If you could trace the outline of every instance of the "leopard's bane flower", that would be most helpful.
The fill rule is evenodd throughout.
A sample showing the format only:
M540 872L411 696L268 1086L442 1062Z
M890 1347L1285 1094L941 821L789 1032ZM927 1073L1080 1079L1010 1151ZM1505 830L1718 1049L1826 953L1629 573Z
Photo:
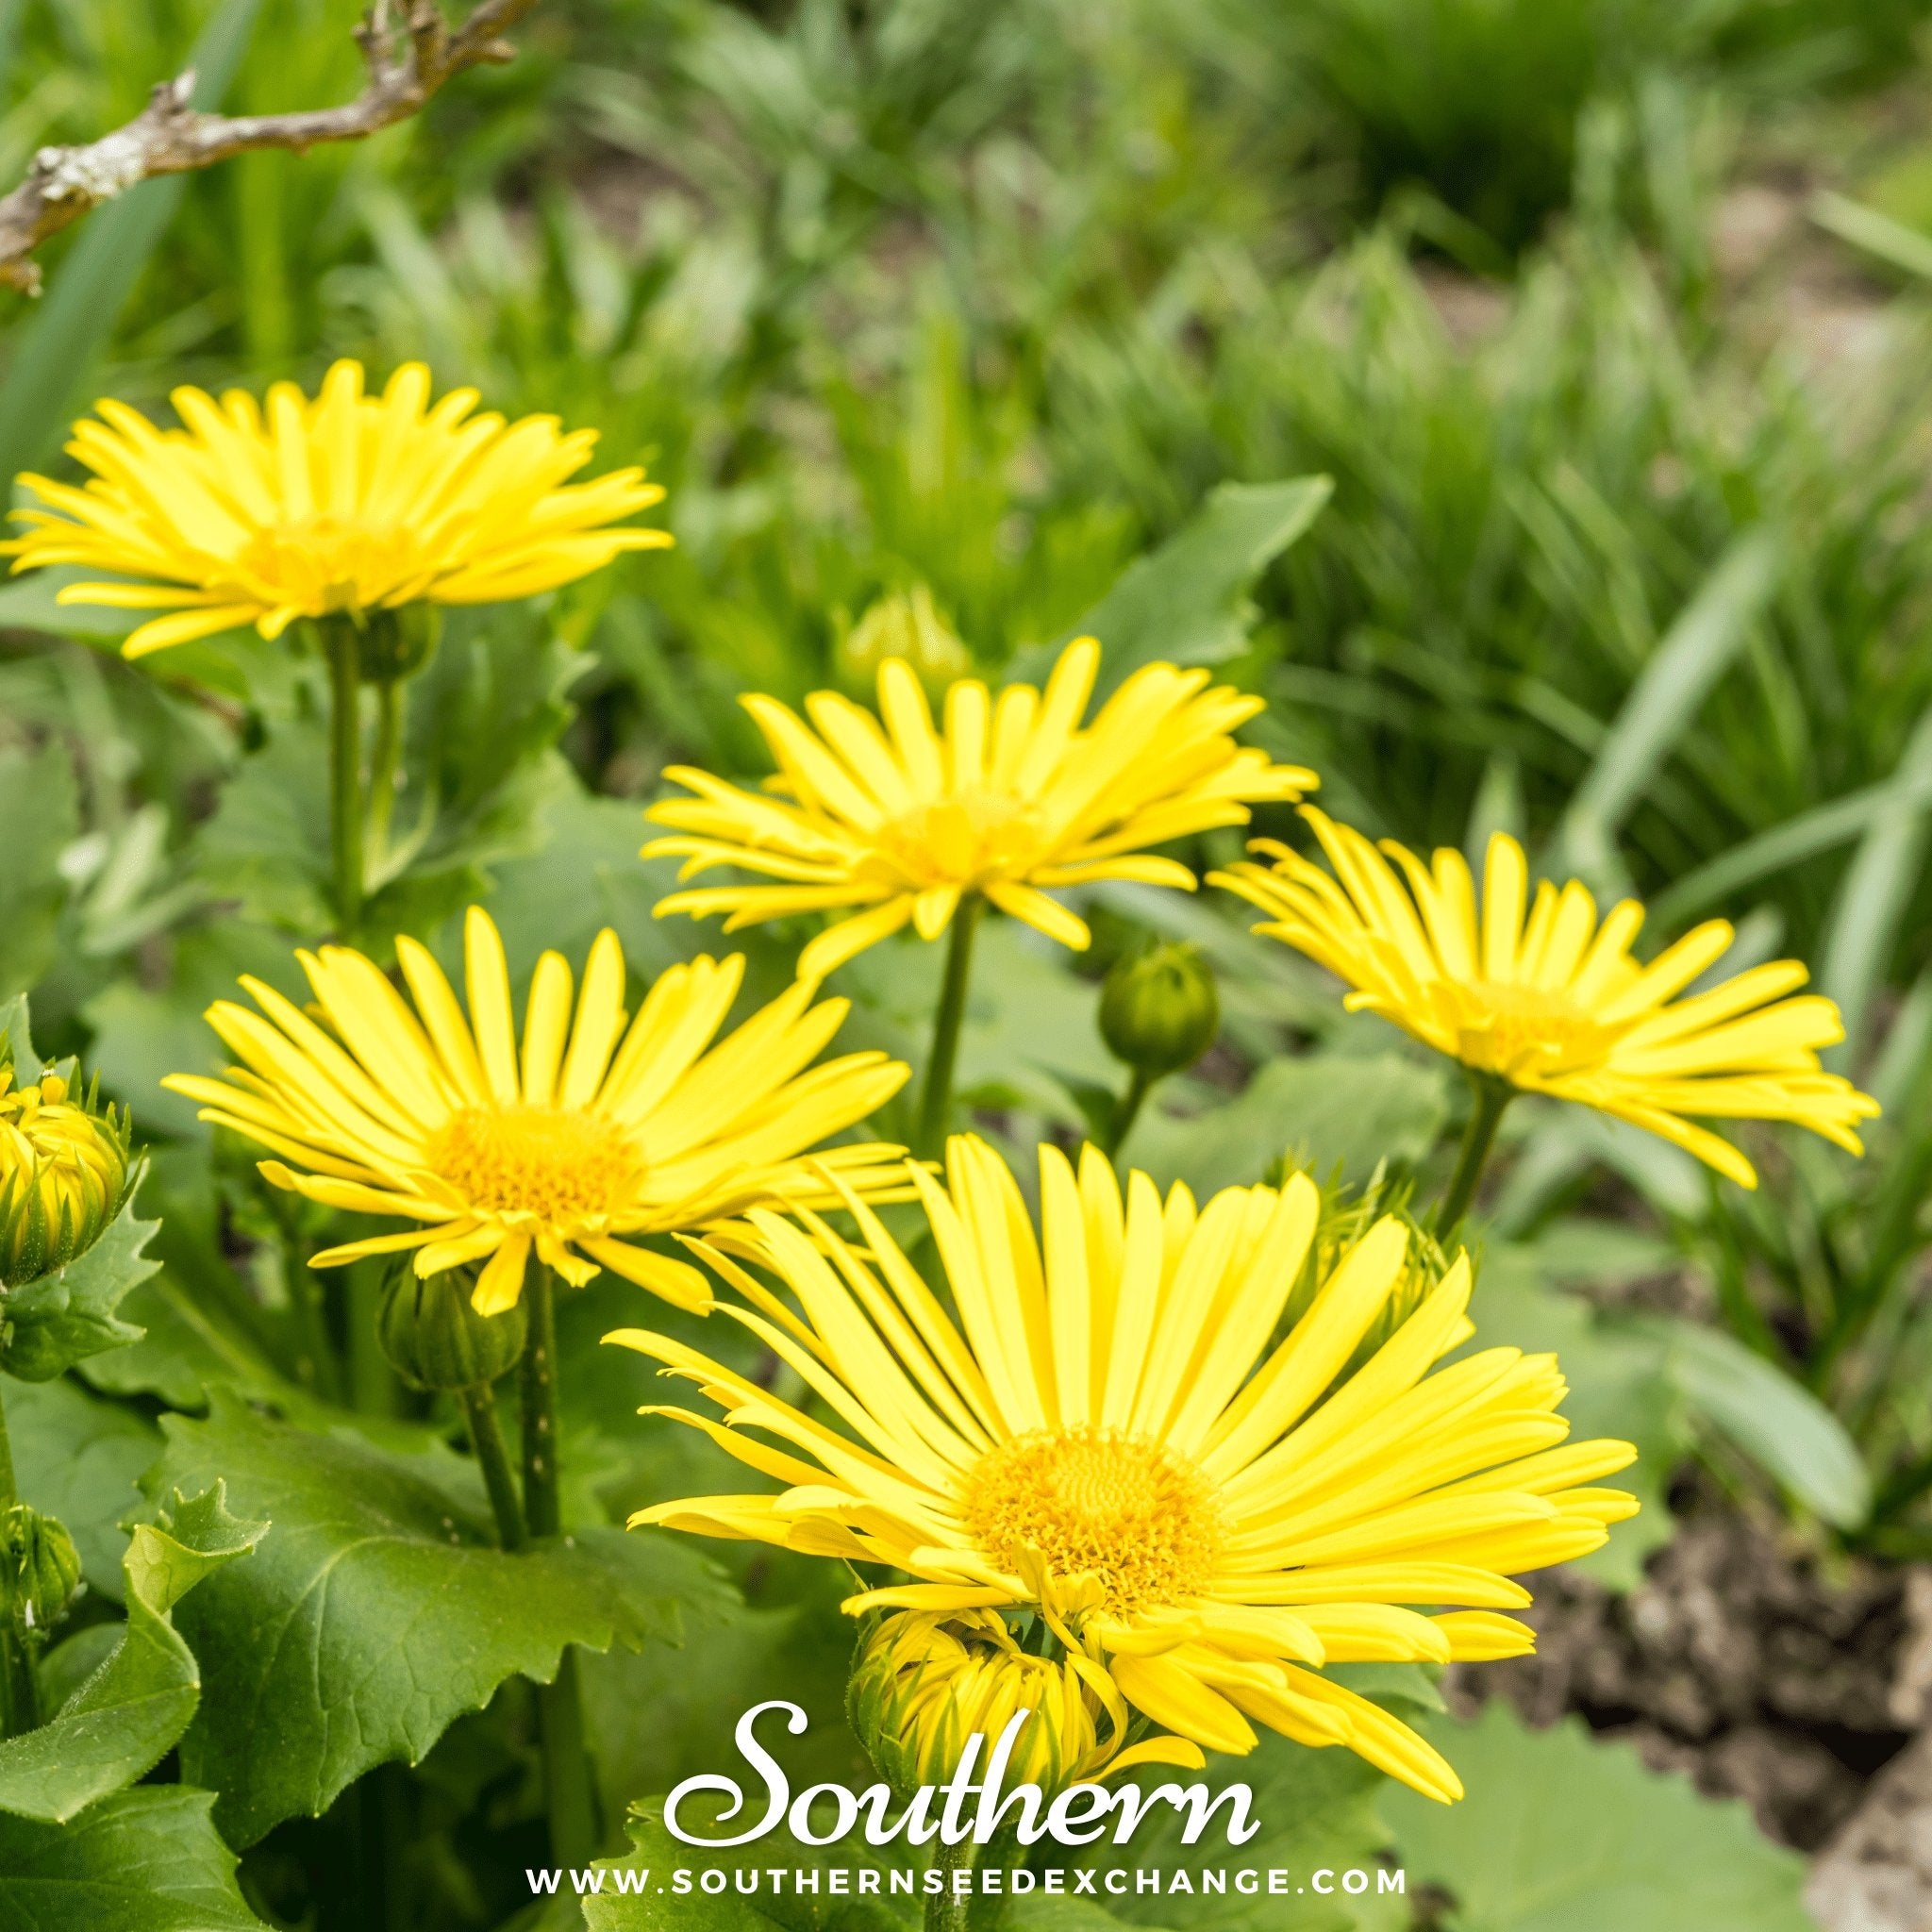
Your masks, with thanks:
M12 1062L0 1058L0 1287L18 1287L67 1263L90 1247L112 1220L125 1195L129 1161L129 1121L110 1106L101 1110L64 1075L50 1070L30 1085L16 1085Z
M1201 1768L1205 1761L1197 1745L1165 1735L1125 1744L1130 1719L1124 1699L1106 1671L1080 1653L1051 1658L1021 1650L1002 1620L989 1611L952 1616L904 1610L885 1617L862 1641L848 1688L847 1715L879 1774L900 1794L947 1783L961 1762L972 1735L980 1734L982 1772L1015 1715L1028 1712L1011 1743L1003 1783L1035 1785L1049 1798L1066 1787L1152 1762Z
M910 922L927 941L945 932L963 895L974 892L1071 948L1089 944L1086 924L1043 890L1119 878L1193 890L1191 872L1145 849L1213 827L1246 824L1251 802L1296 799L1318 783L1313 774L1237 745L1230 734L1263 707L1261 699L1208 684L1207 672L1149 664L1127 678L1086 726L1081 724L1101 660L1097 642L1085 638L1065 650L1043 691L1012 684L993 698L977 679L951 684L937 732L919 677L903 658L889 658L878 670L878 716L832 691L807 699L808 723L767 695L744 699L780 769L764 797L687 766L665 774L695 795L660 802L647 815L677 835L652 841L642 855L683 857L682 878L725 864L784 882L691 889L661 899L657 913L727 914L725 931L796 912L852 910L802 950L799 975L816 979Z
M317 1019L258 979L241 981L261 1010L218 1002L207 1018L242 1064L224 1080L176 1074L163 1084L204 1104L203 1115L285 1157L261 1165L271 1182L338 1208L412 1223L407 1231L351 1241L313 1257L312 1266L334 1267L372 1254L412 1250L419 1277L480 1262L474 1306L491 1315L516 1303L531 1255L577 1286L605 1267L690 1308L708 1305L703 1275L626 1238L702 1227L763 1201L831 1202L835 1182L876 1199L908 1198L897 1149L872 1143L829 1147L808 1162L799 1156L871 1114L906 1081L907 1068L874 1051L814 1064L848 1010L842 999L810 1005L811 988L799 982L712 1048L740 987L744 960L700 958L660 974L626 1030L625 962L616 935L606 929L592 944L573 1019L572 971L559 953L545 952L532 975L519 1052L503 943L487 913L471 908L466 929L468 1020L433 956L405 935L395 944L414 1008L368 958L341 946L299 956L315 996Z
M239 390L216 399L192 387L171 396L182 427L165 430L111 398L75 426L68 453L92 475L79 488L30 474L20 478L44 507L15 512L27 532L5 546L17 571L59 563L109 573L122 582L70 584L58 602L170 612L137 627L123 647L130 658L248 624L272 640L297 620L343 612L361 617L416 603L479 604L524 597L575 580L627 551L668 545L666 531L615 525L662 499L636 467L571 485L592 453L594 431L562 433L556 418L475 414L476 391L458 389L430 407L430 374L419 363L398 369L379 397L365 394L361 365L338 361L312 402L288 382L271 388L264 407Z
M1855 1154L1863 1152L1855 1125L1879 1112L1878 1103L1821 1065L1817 1052L1844 1037L1836 1004L1824 996L1790 997L1808 978L1804 965L1790 959L1754 967L1687 999L1676 996L1720 960L1734 936L1724 921L1700 924L1644 965L1631 954L1645 914L1637 901L1621 901L1599 924L1592 897L1580 883L1541 883L1528 904L1526 859L1516 841L1499 833L1489 843L1480 908L1468 866L1455 849L1438 849L1429 866L1391 841L1379 849L1359 833L1304 807L1334 874L1269 841L1255 845L1274 858L1271 869L1248 861L1209 876L1269 915L1257 928L1313 958L1351 987L1346 1005L1380 1014L1432 1048L1519 1089L1581 1103L1666 1138L1744 1187L1756 1187L1756 1170L1733 1144L1686 1116L1794 1122Z
M763 1210L697 1249L749 1304L726 1309L797 1373L822 1404L809 1415L675 1338L636 1329L610 1336L699 1385L727 1420L666 1408L779 1487L659 1503L631 1519L716 1537L755 1539L899 1574L846 1603L848 1611L1037 1611L1067 1649L1104 1670L1131 1710L1208 1751L1247 1752L1257 1722L1308 1745L1344 1745L1436 1799L1458 1795L1456 1775L1427 1742L1321 1668L1347 1660L1488 1658L1527 1652L1533 1633L1502 1612L1530 1599L1509 1576L1587 1555L1637 1503L1594 1484L1635 1456L1623 1441L1565 1442L1556 1358L1494 1347L1429 1373L1469 1337L1470 1265L1460 1256L1376 1353L1350 1372L1357 1345L1410 1274L1407 1231L1385 1216L1342 1253L1277 1347L1269 1345L1318 1231L1321 1199L1312 1181L1224 1190L1203 1207L1134 1173L1124 1195L1106 1158L1088 1148L1076 1172L1054 1146L1041 1148L1041 1235L1011 1173L992 1149L965 1136L950 1142L948 1186L915 1173L959 1320L956 1323L870 1208L853 1200L862 1248L810 1213L798 1223ZM795 1310L740 1263L749 1257L791 1289Z

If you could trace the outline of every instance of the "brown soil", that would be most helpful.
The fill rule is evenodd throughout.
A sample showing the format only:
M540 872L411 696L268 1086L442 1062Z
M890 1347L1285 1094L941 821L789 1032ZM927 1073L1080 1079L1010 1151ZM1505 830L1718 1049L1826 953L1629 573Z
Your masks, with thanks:
M1932 1575L1858 1565L1827 1574L1810 1555L1733 1511L1711 1508L1685 1520L1676 1538L1652 1559L1645 1586L1624 1598L1565 1571L1528 1579L1538 1603L1523 1615L1539 1629L1538 1656L1453 1671L1450 1701L1466 1713L1490 1695L1507 1695L1530 1724L1546 1724L1574 1710L1602 1733L1627 1738L1654 1768L1686 1771L1707 1794L1746 1799L1769 1836L1813 1852L1854 1809L1871 1780L1932 1718Z

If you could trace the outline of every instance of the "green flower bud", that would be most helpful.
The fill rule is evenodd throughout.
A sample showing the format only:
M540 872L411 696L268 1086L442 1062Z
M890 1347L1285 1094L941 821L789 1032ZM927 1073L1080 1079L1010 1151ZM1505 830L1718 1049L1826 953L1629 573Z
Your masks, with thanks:
M501 1314L483 1316L473 1306L475 1270L456 1270L420 1279L405 1265L391 1278L378 1318L378 1336L385 1354L406 1383L422 1390L458 1391L494 1382L516 1364L525 1351L528 1312L521 1301Z
M839 641L835 655L839 680L855 691L871 691L882 663L893 658L906 659L929 691L939 691L957 680L972 675L973 665L965 645L935 608L930 591L924 584L915 584L909 592L891 592L874 602Z
M111 1107L100 1110L94 1093L79 1094L67 1075L47 1069L33 1085L17 1087L6 1042L0 1040L0 1288L19 1287L71 1261L93 1243L118 1212L125 1189L130 1151L128 1117Z
M1220 1026L1220 1008L1213 977L1192 945L1165 942L1114 965L1103 984L1099 1008L1099 1027L1109 1052L1138 1072L1156 1079L1193 1065L1212 1043Z
M15 1504L0 1519L0 1605L12 1626L29 1638L48 1632L67 1612L81 1589L81 1563L72 1537L58 1521L23 1504Z

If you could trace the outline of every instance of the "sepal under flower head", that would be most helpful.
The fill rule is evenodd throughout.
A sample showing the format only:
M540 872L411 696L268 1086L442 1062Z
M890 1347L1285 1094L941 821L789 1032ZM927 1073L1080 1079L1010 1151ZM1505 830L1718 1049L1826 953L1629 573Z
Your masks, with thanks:
M36 1081L20 1085L7 1043L0 1040L0 1288L17 1288L66 1264L87 1250L112 1221L125 1194L130 1157L130 1122L125 1110L98 1106L97 1091L79 1091L72 1069L43 1071Z

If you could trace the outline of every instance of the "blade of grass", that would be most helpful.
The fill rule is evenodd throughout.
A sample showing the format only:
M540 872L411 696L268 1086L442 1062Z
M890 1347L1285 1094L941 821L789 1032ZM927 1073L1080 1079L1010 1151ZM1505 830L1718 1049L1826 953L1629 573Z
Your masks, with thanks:
M0 391L0 476L9 480L21 470L43 459L64 424L85 374L109 340L123 308L172 219L187 185L185 175L145 181L92 218L51 280L51 291L20 336ZM190 59L196 75L192 105L204 109L215 107L233 79L248 44L260 0L227 0L200 34Z

